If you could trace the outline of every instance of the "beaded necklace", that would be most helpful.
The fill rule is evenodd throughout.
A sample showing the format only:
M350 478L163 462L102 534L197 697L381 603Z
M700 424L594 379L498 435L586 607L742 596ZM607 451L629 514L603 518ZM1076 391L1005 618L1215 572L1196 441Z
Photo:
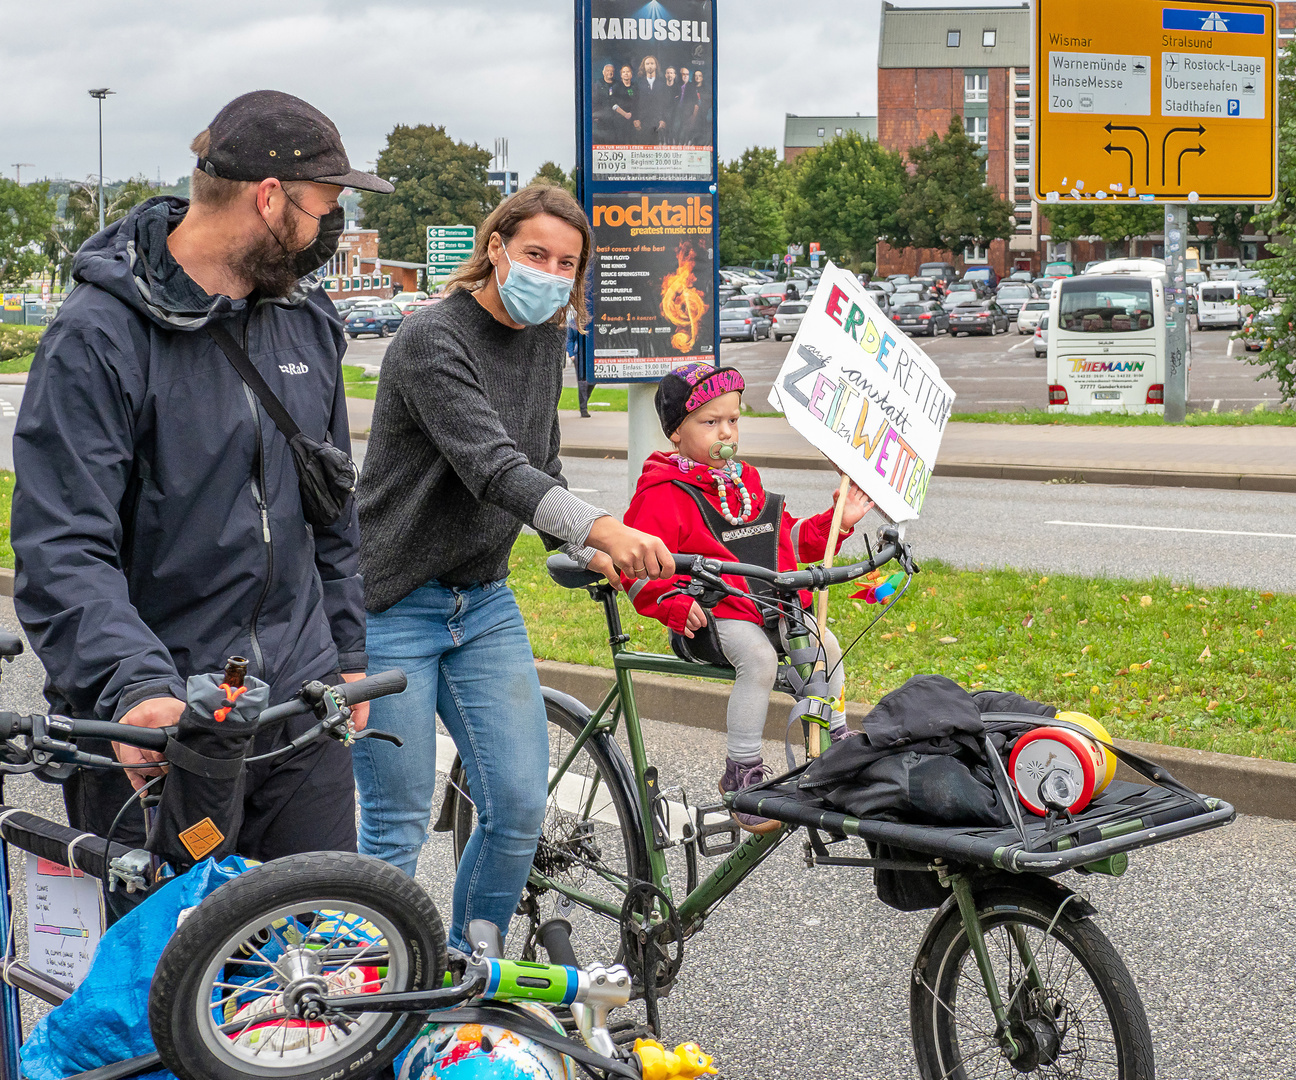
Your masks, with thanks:
M716 484L721 514L730 524L739 525L746 523L752 517L752 507L751 496L741 477L742 471L741 463L732 459L719 469L707 467ZM742 507L741 514L736 516L730 511L728 495L725 481L727 476L740 496ZM689 472L703 463L695 462L683 455L677 454L673 456L682 472Z

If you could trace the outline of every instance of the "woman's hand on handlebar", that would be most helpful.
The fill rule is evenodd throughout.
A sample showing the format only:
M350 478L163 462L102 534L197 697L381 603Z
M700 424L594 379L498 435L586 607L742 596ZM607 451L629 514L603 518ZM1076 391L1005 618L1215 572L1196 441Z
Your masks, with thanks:
M365 701L350 706L351 712L351 722L352 730L357 733L363 731L367 724L369 709L369 703ZM344 681L349 683L358 681L366 677L364 672L357 673L344 673L340 676Z
M178 725L186 703L170 696L147 699L137 704L121 717L119 722L139 727L162 728ZM163 761L161 753L131 746L113 741L112 746L116 758L124 765L138 765ZM134 789L139 790L150 778L161 774L164 769L128 768L125 772Z
M618 591L623 589L617 569L610 556L604 552L598 550L588 564L587 569L602 574L611 586Z
M609 555L615 566L628 576L651 579L673 576L676 571L668 549L659 538L626 526L608 514L597 519L591 527L586 542Z

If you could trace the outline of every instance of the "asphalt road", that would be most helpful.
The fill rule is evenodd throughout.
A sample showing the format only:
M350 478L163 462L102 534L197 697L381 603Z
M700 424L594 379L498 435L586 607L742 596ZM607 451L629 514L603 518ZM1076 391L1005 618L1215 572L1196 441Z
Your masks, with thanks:
M1296 495L1202 489L1116 486L934 477L920 519L907 531L918 558L936 558L960 567L1008 566L1044 572L1145 579L1158 576L1200 585L1228 584L1296 593ZM626 461L567 457L562 464L570 487L584 498L619 516L627 506ZM768 489L785 493L789 510L800 517L831 506L832 476L821 471L766 469L761 474ZM858 533L843 548L848 553L863 550Z
M723 1077L768 1080L887 1080L915 1077L907 1006L909 970L928 915L898 913L877 902L867 870L804 867L800 837L793 837L714 913L704 931L687 944L681 981L662 1007L667 1044L694 1038L715 1055ZM1117 881L1066 874L1063 881L1088 895L1139 987L1153 1033L1159 1076L1173 1080L1264 1080L1290 1075L1296 1045L1289 1005L1296 991L1296 867L1290 857L1296 825L1252 816L1212 833L1135 854L1128 873ZM647 720L644 732L651 760L661 771L663 788L682 784L697 801L712 798L725 751L719 733ZM419 880L448 919L453 872L449 837L433 833L420 862ZM29 653L5 669L0 708L28 712L40 709L41 669ZM4 801L61 820L59 791L30 778L12 778ZM0 624L16 629L11 604L2 601ZM778 760L783 748L770 742L765 748L767 760ZM27 1025L43 1011L29 1002ZM20 928L23 889L16 873Z

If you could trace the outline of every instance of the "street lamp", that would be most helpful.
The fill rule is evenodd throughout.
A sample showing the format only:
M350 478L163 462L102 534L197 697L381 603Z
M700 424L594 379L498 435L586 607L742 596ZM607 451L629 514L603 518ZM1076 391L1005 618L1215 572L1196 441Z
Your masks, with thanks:
M102 149L103 145L102 130L102 107L103 101L108 95L116 93L108 88L89 89L88 94L98 101L99 123L99 181L98 192L99 226L101 232L105 226L105 217L103 183L103 164Z

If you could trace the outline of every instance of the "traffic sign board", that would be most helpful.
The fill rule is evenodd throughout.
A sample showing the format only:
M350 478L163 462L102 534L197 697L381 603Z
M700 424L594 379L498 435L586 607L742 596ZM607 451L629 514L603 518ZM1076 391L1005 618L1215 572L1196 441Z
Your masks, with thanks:
M427 261L429 274L443 274L456 268L470 257L475 245L475 226L455 225L457 226L427 226Z
M1277 5L1271 0L1223 3L1174 0L1134 3L1124 0L1035 0L1033 18L1034 197L1043 202L1102 200L1157 202L1270 202L1277 196Z

